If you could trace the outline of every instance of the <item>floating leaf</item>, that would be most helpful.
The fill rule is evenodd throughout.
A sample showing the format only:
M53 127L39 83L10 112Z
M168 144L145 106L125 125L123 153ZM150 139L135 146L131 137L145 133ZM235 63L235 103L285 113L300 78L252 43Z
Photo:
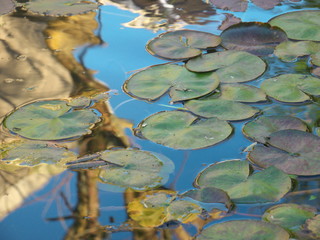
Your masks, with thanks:
M197 149L211 146L220 142L227 138L232 132L232 127L226 122L215 118L207 119L200 119L190 113L181 111L163 111L150 116L141 122L137 127L136 132L143 137L156 143L176 149Z
M136 199L132 201L128 204L128 213L131 218L136 221L142 226L147 227L152 227L159 226L166 222L170 221L175 220L185 223L192 221L202 212L202 208L198 205L194 203L184 200L180 200L176 199L173 191L156 191L149 194L147 193Z
M165 183L168 179L169 174L174 170L174 164L169 159L163 158L161 160L156 156L150 152L138 150L121 150L117 150L105 151L101 153L99 159L112 163L101 168L99 175L100 178L103 182L123 187L129 187L140 190L148 189L160 186Z
M319 51L316 53L311 55L311 60L312 64L317 65L315 66L320 66L320 51Z
M236 221L231 221L215 224L205 229L201 233L197 238L197 240L225 240L229 239L236 240L248 240L248 239L252 240L257 239L262 240L289 240L289 234L285 230L278 226L270 223L260 221L252 220L234 220Z
M68 106L68 101L58 100L50 100L46 101L41 101L28 104L19 108L4 119L4 126L14 133L26 138L40 140L60 140L79 137L82 135L88 134L95 123L99 121L99 118L95 112L91 109L74 110L71 106Z
M227 49L233 50L237 50L246 51L258 55L268 55L273 53L275 47L280 43L287 40L286 33L282 30L276 27L272 27L266 23L246 22L234 25L228 28L221 33L221 37L222 41L221 45ZM252 67L249 64L246 68Z
M98 8L98 4L89 0L88 1L70 0L33 0L29 2L27 2L25 7L30 11L34 13L53 16L67 16L80 14L97 9Z
M181 195L183 197L189 197L195 200L206 203L221 203L225 204L228 208L230 208L232 204L230 199L226 192L220 189L212 187L204 187L206 188L196 189L190 190Z
M153 39L148 42L146 47L148 52L156 56L167 59L186 59L194 57L199 55L202 53L202 49L205 49L215 47L219 45L221 41L220 37L210 33L198 31L188 30L177 30L179 31L168 32L161 34L157 37Z
M304 102L310 100L310 95L320 95L320 79L306 75L296 74L284 74L276 77L265 80L261 85L261 89L265 91L267 95L279 101L286 102Z
M233 121L247 119L257 114L260 110L251 106L230 100L226 100L221 98L207 97L197 100L193 100L187 101L184 105L186 108L195 114L206 118L210 118L215 117L222 120L226 120Z
M201 187L213 187L221 189L227 192L233 202L238 203L258 203L278 201L280 199L291 189L291 180L288 175L284 173L280 170L274 167L269 168L265 170L249 176L249 165L247 161L232 160L214 164L208 167L197 176L196 184Z
M304 131L308 131L308 126L301 120L297 118L289 116L262 116L254 120L245 124L242 130L245 136L256 141L261 143L265 143L268 137L273 133L281 130L290 129L294 129Z
M220 9L227 10L235 12L242 12L246 11L248 5L248 1L246 0L210 0L211 3L216 7Z
M224 83L228 83L245 82L250 81L258 77L263 74L266 68L265 62L258 57L249 53L245 52L237 51L224 51L222 52L218 52L206 54L192 59L187 62L186 66L190 71L199 72L206 72L215 70L215 72L218 76L219 80Z
M75 98L74 98L70 100L67 104L67 105L72 107L75 108L86 108L90 106L91 104L91 99L87 97L83 96Z
M267 10L271 9L280 4L283 0L266 0L268 1L264 0L252 0L253 3L259 7L264 9Z
M281 204L272 207L266 210L262 217L263 220L280 226L287 230L295 232L299 230L306 221L306 220L311 218L315 216L317 212L317 209L313 208L314 207L309 206L294 204Z
M276 47L274 54L278 57L283 61L288 62L294 61L298 58L297 57L309 55L314 54L318 52L320 52L320 43L318 43L310 41L301 41L297 42L288 41L284 42L283 42ZM316 56L315 54L315 59L317 60ZM313 55L311 58L313 59Z
M53 144L39 142L19 141L8 144L2 145L0 147L0 158L1 160L14 165L21 165L34 166L42 163L51 164L55 164L60 163L60 164L76 159L76 155L72 152L64 148L57 146Z
M303 40L320 41L320 11L316 10L306 10L302 11L291 12L283 14L271 19L269 22L272 26L277 26L284 30L289 38L297 40Z
M256 102L266 100L266 96L263 91L255 87L242 84L225 84L220 86L221 94L218 98L214 95L208 97L204 97L200 99L187 101L184 105L188 109L197 115L202 116L207 118L214 117L218 118L222 120L231 120L229 121L246 119L251 117L258 113L259 109L238 102Z
M2 0L1 2L0 15L6 14L11 12L13 11L15 7L15 3L11 0Z
M313 175L320 175L320 147L319 149L320 141L320 137L307 132L296 130L282 130L271 134L266 142L272 146L256 145L248 155L248 159L259 166L265 168L272 166L274 166L289 174L312 176Z
M161 65L155 65L139 72L131 76L124 84L124 89L129 95L150 101L155 100L163 95L169 90L169 94L173 101L180 101L199 97L208 94L217 88L219 84L218 76L214 73L194 73L189 71L183 66L168 64Z

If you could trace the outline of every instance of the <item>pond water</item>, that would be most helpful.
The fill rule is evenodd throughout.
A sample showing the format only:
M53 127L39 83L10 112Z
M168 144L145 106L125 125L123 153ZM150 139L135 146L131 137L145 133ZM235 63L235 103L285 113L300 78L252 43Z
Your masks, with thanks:
M139 149L157 154L172 161L174 166L168 178L157 190L171 190L180 194L195 188L194 182L199 173L211 164L234 159L246 160L247 154L244 150L253 143L243 135L242 129L247 120L232 122L233 131L230 137L216 145L196 150L176 150L136 136L132 130L145 118L160 111L168 111L185 108L182 103L171 104L169 96L165 95L155 102L149 102L135 99L125 93L122 88L123 83L136 71L145 67L169 62L151 55L146 50L146 43L151 39L168 30L187 29L208 32L218 35L223 31L218 29L227 16L233 15L245 22L267 22L274 17L284 13L300 10L318 10L320 6L316 1L291 1L285 0L273 8L266 11L250 1L246 11L240 12L219 9L206 1L133 1L128 0L116 1L104 0L97 10L84 14L65 17L49 17L30 13L19 7L12 13L0 16L0 35L2 52L0 54L0 115L2 119L16 107L38 100L49 99L72 99L69 97L89 96L110 90L110 98L105 102L99 102L94 106L102 115L102 121L98 123L91 133L79 138L66 141L50 141L50 144L59 144L80 156L114 148L128 148ZM145 192L105 183L98 179L98 169L82 169L68 170L50 165L42 164L39 168L23 166L13 170L5 166L1 167L0 228L0 239L12 240L23 239L192 239L203 227L232 220L249 219L260 220L266 209L274 205L285 203L308 204L320 210L320 180L318 176L300 177L295 181L291 191L279 200L275 202L248 204L236 204L235 208L227 213L224 204L202 204L209 208L217 205L222 215L207 221L201 218L174 228L160 228L141 226L129 219L127 206ZM307 123L314 134L318 133L320 115L319 106L313 103L295 104L287 104L272 100L251 105L262 109L263 115L283 115L299 117ZM259 78L247 84L259 87L263 81L281 74L295 73L308 74L312 66L306 57L293 62L284 62L272 55L260 57L268 64L267 70ZM6 144L24 139L2 127L0 138ZM0 154L5 154L6 148L2 147Z

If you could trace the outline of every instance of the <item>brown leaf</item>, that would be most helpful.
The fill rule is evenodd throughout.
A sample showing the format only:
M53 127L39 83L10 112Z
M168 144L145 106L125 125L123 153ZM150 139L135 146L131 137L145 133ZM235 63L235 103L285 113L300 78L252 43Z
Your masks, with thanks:
M236 12L242 12L246 11L248 4L247 0L210 0L211 3L216 7L220 9L233 11Z
M219 30L224 30L233 25L241 22L241 19L236 17L232 14L228 13L224 13L224 14L226 17L225 19L219 27Z
M259 7L260 7L267 10L270 9L274 8L274 7L279 4L284 0L252 0L253 3Z

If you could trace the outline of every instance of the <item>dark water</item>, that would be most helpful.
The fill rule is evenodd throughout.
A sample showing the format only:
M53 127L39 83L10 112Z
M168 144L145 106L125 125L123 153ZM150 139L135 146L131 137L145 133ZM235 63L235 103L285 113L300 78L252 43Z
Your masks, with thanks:
M113 147L132 147L163 154L174 162L175 170L163 188L175 190L180 193L193 188L193 182L198 173L210 164L228 159L245 159L247 154L242 151L252 143L244 137L241 131L244 122L233 122L234 132L231 138L215 146L206 149L189 151L175 150L135 137L130 129L146 117L161 110L169 110L182 106L177 104L171 105L167 96L153 103L149 103L133 99L124 93L121 88L124 81L136 70L148 66L166 62L150 55L145 49L146 42L164 31L184 28L211 32L215 34L221 34L218 29L225 17L224 13L231 12L215 9L204 1L176 1L173 8L166 8L157 1L106 1L105 5L100 7L98 11L78 18L74 16L70 18L53 18L30 16L22 11L1 17L1 21L7 23L1 31L3 53L14 53L16 57L27 55L27 61L20 62L12 61L2 66L0 92L0 116L4 116L15 107L30 101L47 98L64 98L109 90L116 90L117 94L112 95L107 105L100 108L114 114L111 120L107 119L102 127L95 130L92 134L77 141L68 143L68 147L81 155L98 151ZM40 172L1 173L4 188L7 188L7 195L1 197L2 209L10 209L0 213L3 219L0 225L0 239L12 240L19 239L180 239L174 230L161 230L157 233L149 229L110 233L105 225L117 227L127 221L126 203L136 196L129 189L121 189L97 182L94 171L68 171L54 173L46 168ZM298 3L286 1L281 5L269 10L263 10L250 2L247 12L234 14L244 21L257 21L266 22L273 17L288 11L300 9L318 9L317 1L302 1ZM263 108L266 114L278 114L297 115L311 124L319 119L319 110L311 106L289 106L278 103L267 103L256 106ZM302 62L286 63L276 61L269 65L268 72L250 84L259 86L262 80L279 74L295 72L304 73L307 67ZM214 222L246 218L258 218L272 204L240 205L234 215ZM320 191L296 195L290 194L281 201L313 205L319 209ZM295 191L319 188L319 179L304 178L298 182ZM191 237L196 233L196 228L186 224L185 228ZM3 132L1 140L13 137ZM36 76L41 76L41 81L35 83Z

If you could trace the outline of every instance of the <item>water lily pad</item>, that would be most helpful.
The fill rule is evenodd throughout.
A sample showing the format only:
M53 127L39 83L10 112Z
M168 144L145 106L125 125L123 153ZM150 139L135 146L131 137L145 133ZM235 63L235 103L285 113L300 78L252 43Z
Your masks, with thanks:
M61 100L50 100L46 101L41 101L32 103L21 107L6 117L3 123L5 127L14 133L26 138L38 140L60 140L74 138L90 133L90 130L99 119L96 113L91 109L86 109L76 110L69 106L67 101Z
M222 98L207 97L197 100L193 100L187 101L184 105L186 108L195 114L206 118L210 118L214 117L223 120L235 121L240 120L247 119L257 114L260 110L254 107L244 104L235 101L222 99Z
M242 130L245 136L256 141L261 143L265 143L270 135L274 132L287 129L294 129L304 131L308 131L308 126L301 120L297 118L289 116L262 116L254 120L245 124Z
M252 220L234 220L236 221L231 221L215 224L203 230L201 234L197 238L197 240L225 240L229 239L236 240L260 239L267 240L289 240L289 234L285 230L278 226L270 223L260 221Z
M274 54L278 57L283 61L288 62L294 61L298 58L297 57L316 54L316 53L320 52L320 43L318 43L310 41L297 41L299 42L285 41L287 42L283 42L276 47ZM311 58L313 59L313 55Z
M267 0L269 1L261 0L252 0L253 3L257 6L266 10L267 10L271 9L280 4L283 0Z
M319 51L316 53L311 55L311 63L317 66L320 66L320 51Z
M13 11L15 7L15 3L11 0L2 0L1 2L0 15L6 14L11 12Z
M263 220L280 226L287 230L295 232L299 230L306 221L308 219L312 218L316 215L317 211L318 210L314 208L310 206L309 206L294 204L281 204L272 207L266 210L262 217Z
M235 12L242 12L246 11L248 5L248 1L246 0L210 0L211 3L216 7L220 9L227 10Z
M284 74L276 77L265 80L261 85L261 89L265 91L267 95L279 101L286 102L293 102L291 103L299 102L303 102L307 101L311 99L309 95L316 95L316 96L320 95L320 79L306 75L296 74Z
M34 13L53 16L66 16L81 14L90 11L94 10L98 8L98 4L95 2L88 0L89 1L69 0L53 0L55 1L47 0L33 0L31 1L26 3L25 7L30 11Z
M185 223L189 222L195 219L202 212L202 208L198 205L194 203L189 201L176 199L173 191L155 191L150 193L147 193L136 199L132 201L128 204L128 213L131 218L136 221L142 226L147 227L152 227L159 226L166 222L170 221L175 220Z
M150 189L164 184L168 180L169 174L174 170L174 164L168 159L164 158L160 159L152 153L145 151L128 149L126 150L121 149L119 150L113 150L102 152L99 158L112 164L107 165L100 170L99 177L103 182L123 187L128 187L140 190Z
M190 71L197 72L206 72L215 70L215 72L218 76L220 81L223 83L228 83L245 82L250 81L258 77L263 74L266 68L265 62L258 57L249 53L245 52L237 51L224 51L222 52L218 52L206 54L192 59L187 62L186 66Z
M173 101L180 101L199 97L208 94L217 88L219 84L219 77L214 73L196 73L188 71L185 67L177 65L167 64L162 65L155 65L139 72L133 75L125 82L123 87L125 92L134 97L150 101L155 100L163 95L169 90L169 94Z
M261 110L239 102L256 102L266 100L266 96L263 91L255 87L242 84L224 84L220 86L221 93L219 97L216 96L217 94L195 100L191 100L184 103L185 107L192 112L200 116L208 118L214 117L218 118L222 120L231 120L229 121L248 119L256 114Z
M59 147L53 144L40 142L22 141L16 141L10 144L0 145L0 159L5 162L10 164L17 165L33 166L44 163L47 164L62 164L68 161L72 161L72 160L76 159L76 154L62 147Z
M270 20L269 23L273 26L279 27L285 31L287 35L290 39L303 40L320 41L320 11L316 10L305 10L303 11L299 11L286 13L278 16Z
M306 221L306 223L304 227L307 233L306 235L310 238L316 240L316 239L320 239L320 214Z
M272 166L274 166L289 174L311 176L320 174L320 137L307 132L296 130L282 130L271 134L266 142L272 146L256 145L248 155L248 159L259 166L265 168Z
M226 192L220 189L212 187L207 187L203 188L190 190L181 195L183 197L188 197L201 202L208 203L221 203L225 204L228 208L230 208L232 204L230 199Z
M228 13L224 13L225 17L226 17L221 24L218 29L220 30L224 30L231 26L241 22L241 19L237 17L236 17L232 14Z
M232 132L232 127L227 122L215 118L207 119L200 119L190 113L181 111L163 111L150 116L141 122L135 130L137 135L162 145L177 149L197 149L211 146L220 142L227 138Z
M203 187L213 187L221 189L227 192L233 202L238 203L258 203L278 201L280 199L291 189L291 180L289 176L278 169L274 167L269 168L263 171L250 175L249 163L245 161L234 160L213 164L207 168L198 175L195 183L202 188Z
M158 56L162 58L169 59L186 59L194 57L199 55L202 53L202 49L205 49L215 47L219 45L221 41L220 37L210 33L198 31L188 30L177 30L179 31L168 32L161 34L157 37L153 39L148 42L146 47L147 51L153 55Z
M266 23L248 22L236 24L228 28L221 33L222 42L221 45L227 49L232 50L237 50L246 51L258 55L268 55L273 53L275 47L283 41L287 41L287 37L285 32L277 27L273 27Z

